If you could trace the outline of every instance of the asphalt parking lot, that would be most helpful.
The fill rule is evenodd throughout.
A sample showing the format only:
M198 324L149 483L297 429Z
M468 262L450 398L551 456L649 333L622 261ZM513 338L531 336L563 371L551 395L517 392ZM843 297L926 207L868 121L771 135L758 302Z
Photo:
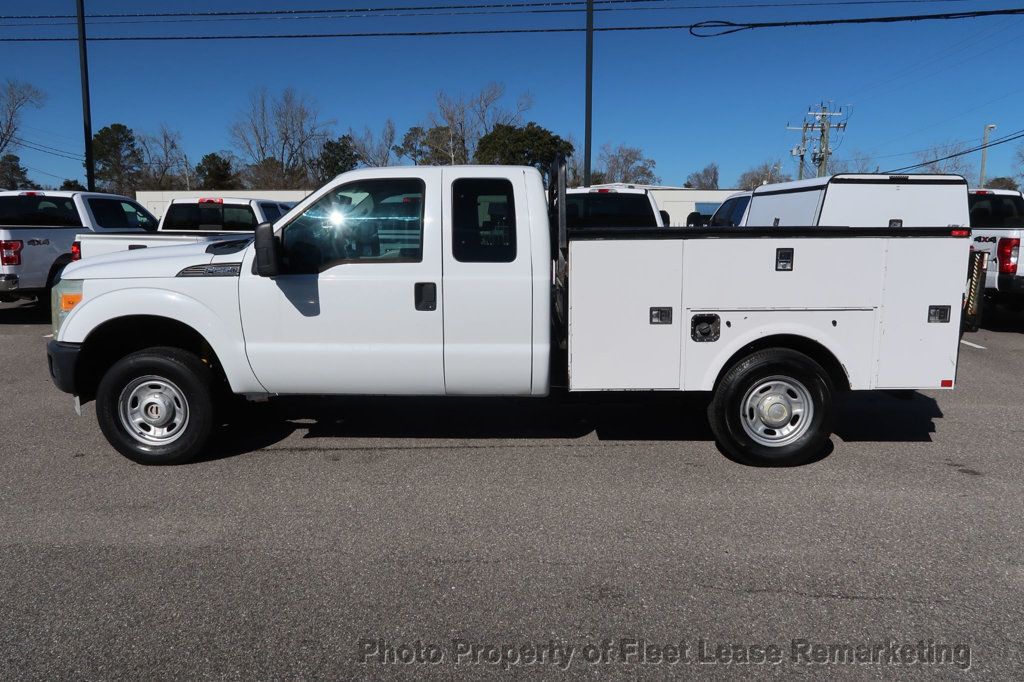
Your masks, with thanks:
M225 430L207 461L166 469L135 465L114 452L99 434L90 406L76 418L70 399L51 386L45 363L47 320L23 306L0 304L0 621L0 663L3 678L275 678L487 675L575 673L639 676L803 673L814 678L906 674L1012 678L1024 667L1024 527L1022 523L1024 403L1024 316L1001 312L962 345L957 391L857 396L845 402L833 449L821 460L800 468L766 469L735 464L718 452L695 400L642 403L369 400L297 401L256 406L249 421ZM815 662L807 645L886 646L876 662ZM940 663L881 660L900 646L957 647L959 661ZM661 661L615 658L632 639L660 650ZM431 656L436 645L440 662L381 663L390 654ZM748 662L772 645L782 652L777 664ZM607 662L585 660L611 641ZM680 661L667 663L673 645Z

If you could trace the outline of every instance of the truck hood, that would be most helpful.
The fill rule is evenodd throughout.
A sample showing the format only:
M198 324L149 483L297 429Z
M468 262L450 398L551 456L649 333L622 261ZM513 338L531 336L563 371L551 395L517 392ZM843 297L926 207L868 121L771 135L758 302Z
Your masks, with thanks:
M175 277L182 270L190 266L210 264L216 257L206 252L211 242L202 242L194 244L152 247L97 256L70 264L62 274L62 279L123 279ZM240 254L235 254L234 261L240 260Z

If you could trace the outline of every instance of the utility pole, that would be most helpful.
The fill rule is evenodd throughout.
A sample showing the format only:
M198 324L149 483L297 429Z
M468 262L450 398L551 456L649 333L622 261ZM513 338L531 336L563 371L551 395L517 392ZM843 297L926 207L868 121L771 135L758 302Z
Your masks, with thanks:
M808 133L817 132L819 137L818 146L812 154L812 161L817 167L817 176L821 177L827 174L828 168L828 161L831 155L830 138L832 130L841 131L846 129L848 123L844 120L833 121L832 117L841 117L845 115L842 109L835 111L829 111L828 105L822 103L819 110L807 112L805 119L801 127L786 126L788 130L801 130L801 143L799 147L795 147L790 153L795 157L799 157L800 165L798 172L798 179L803 179L804 173L804 157L806 153Z
M979 187L984 187L986 179L987 148L989 140L989 133L998 127L994 124L989 124L984 127L983 134L983 145L981 151L981 159L979 183Z
M594 4L593 0L587 0L586 13L586 53L585 96L585 128L584 175L583 182L584 186L590 186L591 182L592 118L593 72L593 42Z
M800 127L787 126L787 130L801 130L801 141L799 146L795 147L791 150L791 156L798 158L798 180L803 180L805 159L807 147L807 134L810 127L806 119Z
M80 73L82 94L84 140L85 146L86 186L89 191L95 191L95 170L93 154L91 117L90 96L86 39L84 0L77 0L77 16L80 65Z

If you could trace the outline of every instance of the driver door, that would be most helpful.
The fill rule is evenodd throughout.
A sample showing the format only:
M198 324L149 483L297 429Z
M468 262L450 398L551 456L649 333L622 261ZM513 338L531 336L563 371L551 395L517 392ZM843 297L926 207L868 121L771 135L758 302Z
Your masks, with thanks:
M240 310L247 355L254 373L268 392L286 394L444 394L441 246L440 170L404 168L347 173L345 182L324 189L288 223L278 227L284 275L264 278L253 274L254 249L248 249L240 280Z

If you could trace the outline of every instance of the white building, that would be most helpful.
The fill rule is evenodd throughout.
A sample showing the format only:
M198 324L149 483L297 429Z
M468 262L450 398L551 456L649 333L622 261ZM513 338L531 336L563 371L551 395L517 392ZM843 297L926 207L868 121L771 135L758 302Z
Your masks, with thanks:
M167 207L173 199L218 198L264 199L280 202L296 203L306 197L312 190L195 190L193 191L136 191L136 200L156 217L161 218Z

